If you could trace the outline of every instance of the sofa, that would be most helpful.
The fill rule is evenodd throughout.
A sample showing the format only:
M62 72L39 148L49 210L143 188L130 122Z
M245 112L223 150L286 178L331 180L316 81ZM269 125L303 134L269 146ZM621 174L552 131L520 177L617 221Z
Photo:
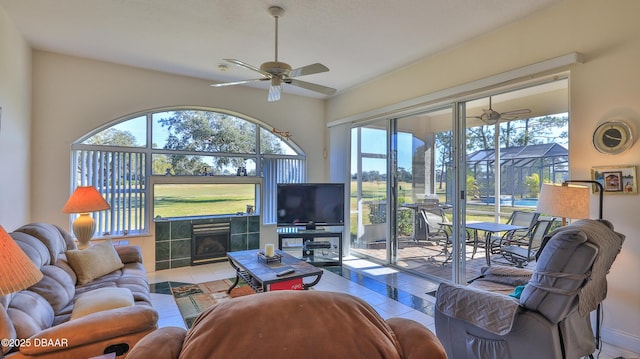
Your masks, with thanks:
M36 284L24 290L0 297L0 336L3 340L0 355L10 359L29 358L88 358L115 352L118 358L124 358L137 341L157 328L158 315L151 303L150 293L140 247L134 246L113 246L110 241L104 241L84 250L78 250L70 234L58 226L45 223L33 223L20 227L9 234L43 274L43 278Z
M444 349L434 334L418 322L403 318L382 319L374 309L361 299L348 294L313 290L305 291L286 290L269 292L240 297L217 304L205 311L197 318L189 331L175 327L163 327L143 338L130 352L129 359L222 358L249 358L257 356L284 359L315 358L412 359L447 358Z
M592 355L600 339L594 333L590 314L598 310L600 303L606 298L607 290L606 276L621 249L625 236L616 232L610 222L603 220L580 220L547 234L536 257L537 261L534 270L501 266L484 267L481 275L466 286L449 283L441 283L436 294L435 319L436 332L450 359L503 358L533 359L542 358L579 358Z

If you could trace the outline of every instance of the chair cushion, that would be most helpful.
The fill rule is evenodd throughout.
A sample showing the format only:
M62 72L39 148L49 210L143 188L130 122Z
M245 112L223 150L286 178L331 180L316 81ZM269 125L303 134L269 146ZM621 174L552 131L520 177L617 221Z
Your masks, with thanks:
M94 245L88 249L80 250L72 250L65 252L69 264L77 275L79 284L86 284L97 278L122 268L124 265L119 257L110 240Z
M118 308L130 306L134 306L134 300L131 291L125 288L100 288L95 290L80 294L75 301L73 310L71 316L71 320L79 318L92 313Z

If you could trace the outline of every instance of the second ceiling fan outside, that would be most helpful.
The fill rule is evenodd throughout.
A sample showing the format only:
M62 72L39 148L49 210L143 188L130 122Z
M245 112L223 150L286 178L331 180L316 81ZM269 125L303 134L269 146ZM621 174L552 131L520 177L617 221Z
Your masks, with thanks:
M531 109L522 109L510 111L502 112L495 111L492 107L492 97L489 97L489 109L482 109L483 113L479 116L469 116L469 118L477 118L481 120L484 125L493 125L497 123L502 120L512 120L522 115L531 113Z

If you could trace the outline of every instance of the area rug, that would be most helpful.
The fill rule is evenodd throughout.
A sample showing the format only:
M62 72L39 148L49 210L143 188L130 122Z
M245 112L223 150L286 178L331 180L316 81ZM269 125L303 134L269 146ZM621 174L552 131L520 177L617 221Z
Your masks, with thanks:
M257 293L252 288L242 281L227 295L227 291L234 282L235 278L220 280L197 284L183 285L171 288L172 293L182 316L187 327L190 328L197 316L208 308L217 303L230 300L236 297L248 295Z

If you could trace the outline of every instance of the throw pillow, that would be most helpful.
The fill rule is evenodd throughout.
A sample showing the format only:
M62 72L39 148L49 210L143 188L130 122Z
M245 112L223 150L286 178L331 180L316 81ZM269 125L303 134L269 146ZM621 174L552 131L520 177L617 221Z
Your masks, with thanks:
M81 294L76 298L71 316L72 320L94 313L117 308L132 306L134 305L134 299L131 291L126 288L109 288L101 288L84 293Z
M108 240L83 250L70 250L65 252L69 264L77 276L79 284L83 285L88 283L99 277L120 269L124 266L114 247L110 240Z

